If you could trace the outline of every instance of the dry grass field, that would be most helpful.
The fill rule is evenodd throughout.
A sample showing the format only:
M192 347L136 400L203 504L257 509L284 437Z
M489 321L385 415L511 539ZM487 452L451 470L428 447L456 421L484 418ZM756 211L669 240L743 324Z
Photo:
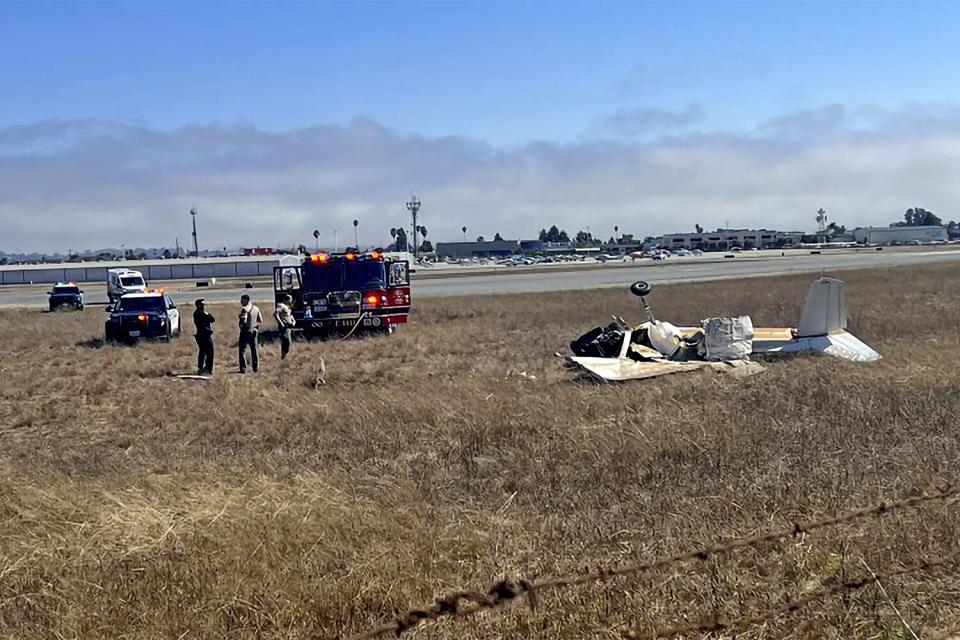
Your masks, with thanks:
M817 355L770 362L764 374L740 381L709 373L606 386L574 381L553 352L566 352L568 340L617 313L639 319L639 308L625 290L418 301L410 326L393 337L297 345L289 361L278 361L279 345L267 344L260 374L236 375L232 307L213 307L218 320L216 377L209 384L169 378L196 366L191 325L180 340L128 348L101 345L103 311L47 314L37 310L0 310L0 638L319 638L377 627L453 588L481 588L501 576L547 576L644 560L839 512L960 480L960 294L955 266L844 273L853 332L885 356L879 364L859 365ZM948 554L960 547L960 504L933 503L682 566L544 594L534 612L520 602L496 612L424 625L409 633L415 638L618 638L694 620L745 616L866 572L862 560L878 573ZM747 629L739 638L909 638L894 605L921 638L960 622L960 570L952 566L884 580L887 596L871 585ZM810 276L659 287L651 298L659 318L695 323L704 315L749 312L757 325L795 325ZM321 354L327 365L327 386L310 385Z

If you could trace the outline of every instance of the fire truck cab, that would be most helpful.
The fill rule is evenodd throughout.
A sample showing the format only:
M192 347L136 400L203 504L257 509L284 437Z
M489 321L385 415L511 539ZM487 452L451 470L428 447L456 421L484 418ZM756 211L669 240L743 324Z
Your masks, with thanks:
M292 312L296 320L296 328L308 336L321 336L333 334L378 333L393 333L397 326L407 323L411 302L411 294L408 261L388 258L380 249L369 252L318 253L307 256L299 267L279 266L274 268L275 301L280 303L287 294L293 298Z

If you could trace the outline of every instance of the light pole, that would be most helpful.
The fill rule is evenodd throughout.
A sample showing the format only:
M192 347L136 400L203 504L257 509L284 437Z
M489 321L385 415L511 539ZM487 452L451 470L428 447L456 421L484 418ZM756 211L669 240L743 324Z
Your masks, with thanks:
M358 252L359 250L358 233L358 225L359 223L357 219L353 219L353 225L355 232L355 240L354 247Z
M413 221L414 249L414 256L415 262L418 262L419 253L417 217L421 204L420 200L414 195L412 193L411 200L406 203L407 210L411 212Z
M314 239L315 237L315 247L317 252L319 252L319 240L320 234L319 230L314 229L313 234Z
M463 239L465 243L467 239L467 226L463 226L462 229L463 235Z
M191 207L190 214L192 218L192 234L194 249L194 257L199 257L198 248L197 232L196 223L196 217L198 213L195 207Z
M828 218L827 213L823 208L819 208L817 212L816 220L818 224L818 242L825 243L827 223Z
M334 232L335 242L335 248L334 253L338 253L339 249L338 238L338 231L336 228Z

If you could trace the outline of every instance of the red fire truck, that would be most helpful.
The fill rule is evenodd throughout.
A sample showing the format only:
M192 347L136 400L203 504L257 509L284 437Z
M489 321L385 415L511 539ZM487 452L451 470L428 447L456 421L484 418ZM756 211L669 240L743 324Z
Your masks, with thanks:
M292 309L299 330L309 336L321 336L333 334L380 333L393 333L397 326L407 323L411 304L411 293L408 261L388 258L380 249L365 253L349 250L344 253L318 253L307 256L300 266L292 267L279 266L274 268L274 283L275 299L278 303L288 294L294 299Z

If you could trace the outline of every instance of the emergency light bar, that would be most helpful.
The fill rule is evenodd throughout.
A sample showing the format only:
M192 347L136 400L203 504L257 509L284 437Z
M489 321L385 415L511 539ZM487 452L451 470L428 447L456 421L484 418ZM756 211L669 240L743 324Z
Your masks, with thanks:
M367 261L365 260L381 261L385 259L384 251L378 248L366 253L360 253L351 251L337 254L333 254L322 252L309 255L309 262L314 265L324 265L333 262L339 262L343 261L350 262Z

